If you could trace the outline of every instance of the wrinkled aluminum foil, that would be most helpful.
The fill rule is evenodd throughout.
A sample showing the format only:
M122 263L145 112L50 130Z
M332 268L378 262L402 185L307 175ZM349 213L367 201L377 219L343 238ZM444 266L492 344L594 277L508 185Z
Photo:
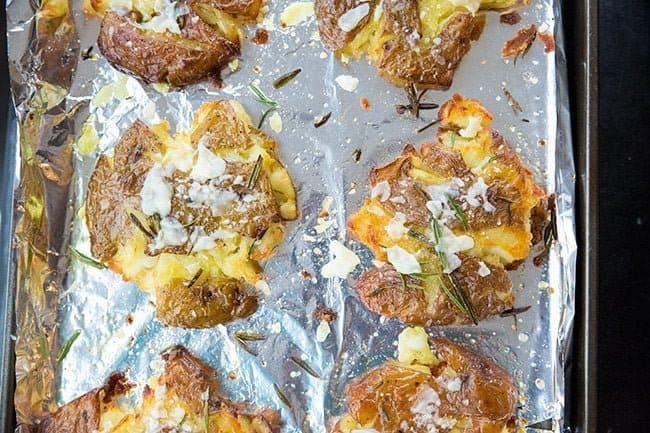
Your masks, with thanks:
M436 112L424 112L423 120L396 113L395 104L407 102L405 92L380 78L364 60L343 65L318 41L314 16L283 29L278 21L290 0L273 0L261 26L270 31L267 45L244 42L237 72L225 73L221 90L205 83L170 92L145 85L114 70L97 52L95 43L100 21L83 13L83 0L49 0L56 12L38 13L39 0L7 0L9 60L20 142L16 222L16 409L19 422L28 422L102 383L112 370L126 370L133 380L142 383L160 367L159 352L173 344L184 344L215 368L223 379L224 392L232 398L279 409L287 431L324 432L344 410L343 389L350 378L395 355L397 335L405 326L368 312L356 297L351 285L361 266L345 281L320 277L320 268L330 259L329 244L332 239L346 239L346 216L356 210L368 192L367 175L371 167L391 161L408 142L418 145L433 136L434 129L416 133ZM100 153L110 152L124 130L138 118L148 123L169 120L172 131L189 128L194 110L203 102L218 98L234 98L243 103L255 120L264 110L247 88L256 79L262 91L280 103L281 133L262 128L280 142L279 155L291 173L299 193L300 219L288 225L287 237L275 256L264 264L271 292L251 318L203 331L161 327L147 295L109 271L96 269L69 258L68 246L89 252L88 234L83 222L83 202L88 178ZM494 116L494 126L532 169L536 181L550 194L556 194L558 236L546 265L536 268L530 259L512 275L518 306L533 306L515 319L494 317L475 326L432 328L431 334L448 336L497 361L515 376L521 391L521 425L552 419L554 432L561 430L564 401L564 367L573 318L576 245L574 229L574 169L571 149L562 35L559 23L559 1L537 0L520 12L524 20L517 26L500 25L498 13L489 13L485 31L462 62L449 92L428 92L426 100L441 103L455 92L480 99ZM557 51L545 54L539 41L516 63L500 59L500 47L521 26L534 23L556 33ZM339 314L324 342L316 341L318 322L311 314L317 304L325 304ZM267 340L248 343L247 351L232 336L239 329L263 333ZM273 89L272 80L299 67L303 71L282 89ZM61 364L55 361L62 345L77 329L82 332ZM344 91L334 79L342 74L359 78L355 92ZM345 241L362 259L363 267L371 266L371 253L349 238ZM83 156L89 150L77 141L94 128L97 134L97 149ZM514 113L502 91L505 86L524 109ZM318 220L324 198L332 197L329 218ZM332 111L331 120L316 130L314 118ZM319 377L312 376L290 359L299 356ZM289 397L290 407L274 391L274 383ZM369 98L371 110L360 110L361 96ZM360 162L355 162L355 149L361 149ZM246 29L250 39L256 26Z

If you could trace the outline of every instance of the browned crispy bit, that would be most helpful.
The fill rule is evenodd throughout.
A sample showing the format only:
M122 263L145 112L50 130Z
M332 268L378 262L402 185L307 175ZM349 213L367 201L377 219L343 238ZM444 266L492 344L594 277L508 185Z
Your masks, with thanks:
M312 313L312 315L315 319L324 321L330 323L337 319L338 315L333 309L329 308L322 304L318 304Z
M535 24L531 24L530 26L519 29L513 38L507 41L502 48L502 57L505 58L513 57L517 58L526 54L537 35L537 28Z
M541 42L543 43L544 47L544 52L547 53L553 52L555 49L555 43L553 34L549 33L550 32L540 33L538 31L538 36Z
M261 45L265 44L268 42L269 36L268 31L264 29L257 29L253 38L252 37L252 42L256 44Z
M517 11L512 11L514 12L505 13L500 15L500 22L503 24L513 25L517 24L521 21L521 17Z
M370 109L371 108L371 104L367 97L361 97L360 100L360 105L362 110L366 111Z

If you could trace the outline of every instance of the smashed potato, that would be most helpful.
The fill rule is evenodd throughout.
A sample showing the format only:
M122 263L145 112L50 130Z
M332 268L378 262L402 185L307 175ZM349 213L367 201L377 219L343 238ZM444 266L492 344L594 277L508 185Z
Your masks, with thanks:
M144 387L141 402L135 407L127 403L128 391L135 387L123 373L113 373L102 386L93 390L66 404L44 419L32 430L38 433L142 433L155 431L172 432L200 432L213 433L228 432L251 433L271 433L279 430L280 422L278 413L268 408L254 413L247 411L242 403L235 403L219 395L220 386L214 370L182 346L176 346L163 353L165 364L163 373L150 379Z
M460 62L469 50L472 42L480 38L486 19L479 11L489 9L510 9L526 1L522 0L401 0L394 1L376 0L365 1L351 0L315 0L315 9L322 41L343 60L347 58L357 59L365 54L385 78L398 85L405 86L412 83L419 87L444 90L451 86L454 73Z
M419 151L409 144L399 157L387 165L373 169L369 175L373 193L347 222L350 233L370 248L381 264L364 272L356 282L356 288L362 300L369 309L385 316L396 317L407 323L426 326L474 323L512 307L514 299L510 279L506 270L515 267L528 256L532 242L539 240L539 233L546 221L545 195L532 179L531 173L498 133L490 128L492 117L479 101L455 95L439 109L441 126L434 141L423 144Z
M188 85L208 77L218 78L220 70L229 62L239 56L243 34L239 26L255 19L259 13L263 0L88 0L86 9L103 16L98 39L99 49L109 62L118 69L136 76L147 82L164 83L177 87Z
M170 136L165 123L150 127L138 121L126 131L115 148L113 157L101 155L90 178L86 202L86 220L90 235L92 254L125 279L137 283L140 289L154 295L158 320L167 325L194 328L209 327L251 314L257 307L257 297L247 285L255 285L264 277L258 262L271 256L284 236L284 221L297 218L296 193L287 171L276 157L276 142L251 125L250 119L240 103L222 100L203 104L196 113L191 130Z
M374 432L380 433L397 432L425 433L441 431L452 433L505 433L515 431L515 409L517 401L517 391L513 380L508 373L492 362L444 338L431 339L432 351L428 347L426 333L421 328L407 331L423 334L430 361L425 363L418 359L403 361L389 360L351 381L345 389L348 412L342 416L334 428L333 433ZM408 353L402 353L403 340L400 335L400 359L408 360Z

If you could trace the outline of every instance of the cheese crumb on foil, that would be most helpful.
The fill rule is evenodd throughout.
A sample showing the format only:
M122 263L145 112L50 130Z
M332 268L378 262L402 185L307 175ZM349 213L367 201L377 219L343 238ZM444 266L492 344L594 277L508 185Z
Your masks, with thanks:
M321 270L321 275L326 278L339 277L337 278L345 279L360 264L360 260L356 254L347 248L344 244L337 240L333 240L330 244L330 254L334 256L332 260L323 266Z

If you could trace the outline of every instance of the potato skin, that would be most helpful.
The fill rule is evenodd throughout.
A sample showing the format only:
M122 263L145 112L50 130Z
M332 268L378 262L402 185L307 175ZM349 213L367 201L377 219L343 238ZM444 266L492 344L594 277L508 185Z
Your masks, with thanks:
M423 387L429 387L439 395L438 416L456 419L463 426L461 431L465 433L500 433L506 428L510 431L514 431L514 419L517 400L517 389L511 376L493 362L443 338L433 338L430 343L440 362L436 366L408 365L390 360L370 370L347 385L345 393L349 415L359 424L359 428L371 428L381 432L411 431L417 433L427 433L429 429L415 422L411 409L418 400L418 394ZM449 374L450 368L461 381L460 390L451 392L439 380ZM349 433L348 429L339 424L334 429L334 433Z
M147 82L165 82L175 87L180 87L200 81L210 75L218 75L220 69L240 53L239 42L233 42L222 36L208 24L202 21L191 8L189 13L181 18L183 25L181 36L170 32L158 33L138 28L129 15L123 16L109 10L103 18L98 38L98 46L101 52L113 66L122 71L138 77Z

